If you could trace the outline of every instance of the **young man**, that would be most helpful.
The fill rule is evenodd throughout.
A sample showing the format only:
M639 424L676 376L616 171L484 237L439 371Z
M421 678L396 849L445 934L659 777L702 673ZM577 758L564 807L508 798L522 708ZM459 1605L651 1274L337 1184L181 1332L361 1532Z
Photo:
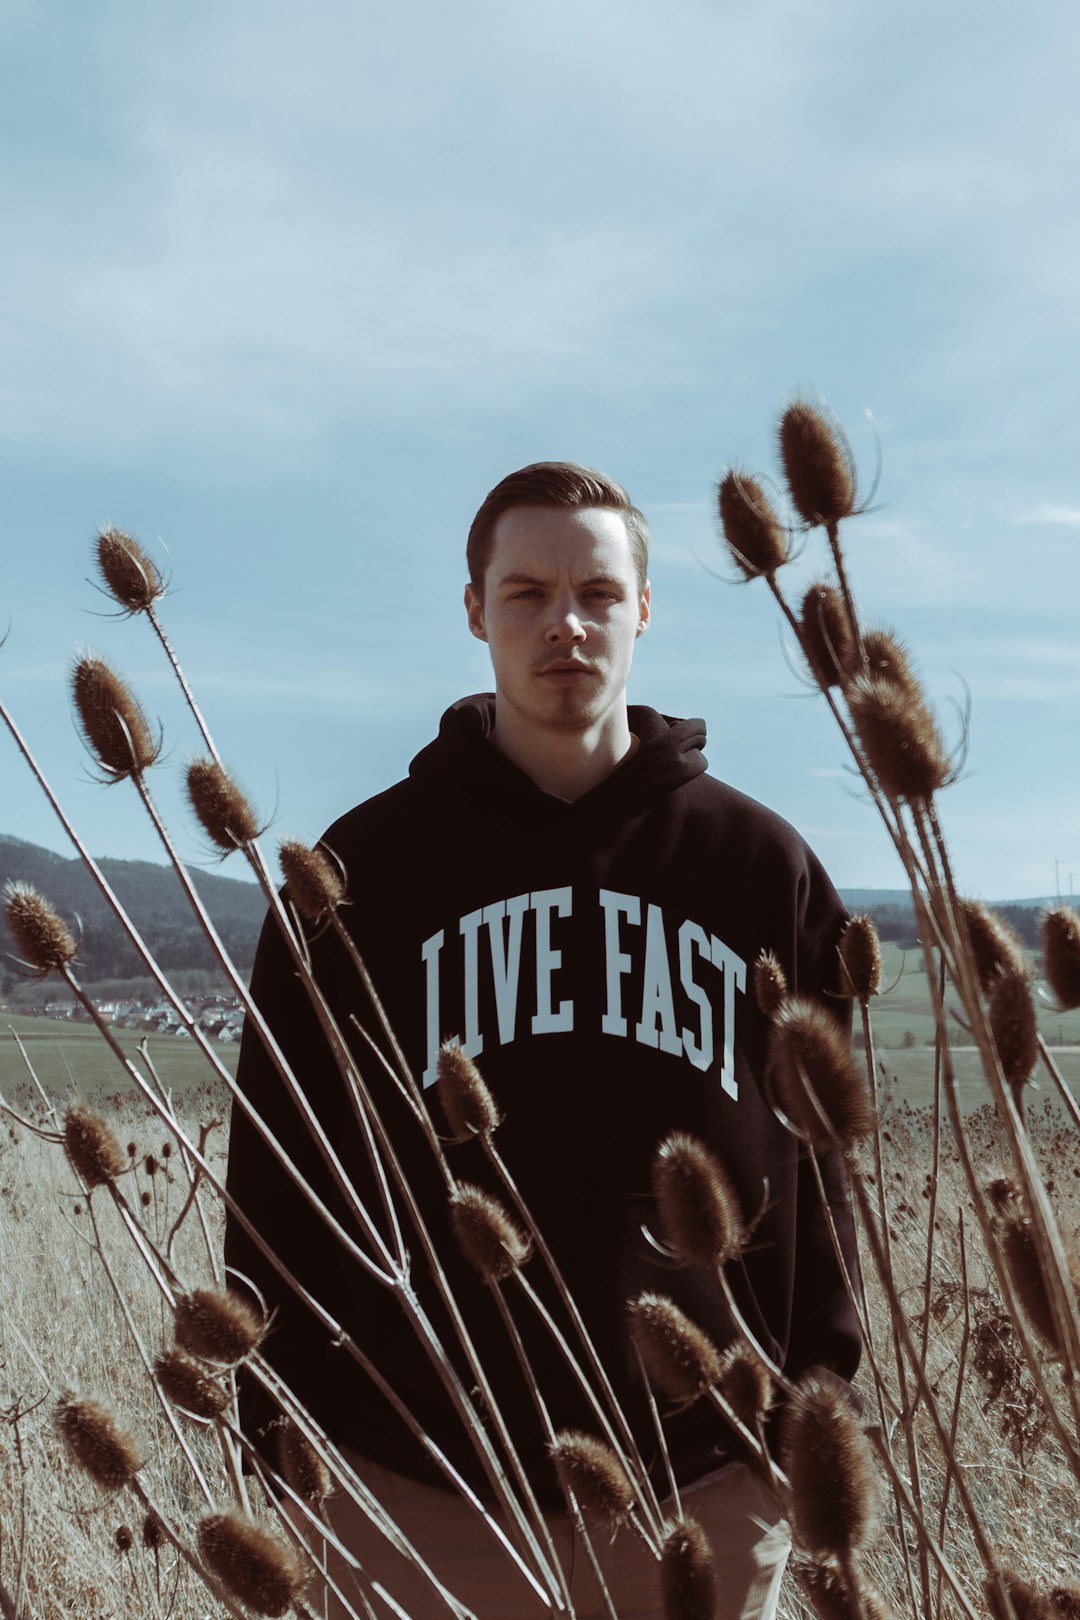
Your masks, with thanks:
M704 727L625 702L635 645L650 624L647 524L619 485L582 466L540 463L510 475L487 496L469 532L468 628L490 648L496 692L455 703L403 782L345 815L323 839L348 874L351 909L345 915L414 1072L426 1089L435 1083L441 1041L455 1039L483 1073L503 1117L496 1141L587 1322L662 1497L667 1483L626 1326L626 1303L648 1288L669 1296L721 1347L736 1336L716 1283L700 1268L672 1268L642 1234L656 1228L650 1169L657 1146L673 1129L691 1133L720 1157L755 1228L751 1245L727 1270L743 1317L791 1378L817 1365L850 1379L859 1358L857 1331L801 1144L774 1117L765 1089L767 1025L752 996L751 967L763 948L778 956L792 991L836 1008L842 907L820 865L790 825L705 773ZM387 1401L280 1282L233 1222L226 1257L278 1306L265 1353L343 1448L437 1573L482 1620L510 1620L546 1612ZM444 1455L482 1498L492 1494L473 1447L395 1296L336 1248L235 1110L229 1188L286 1261L374 1361ZM406 1104L358 1037L354 1048L441 1253L500 1406L564 1559L579 1616L606 1613L562 1503L540 1419L490 1292L453 1251L445 1181ZM703 1524L714 1546L723 1618L772 1613L790 1538L775 1499L714 1407L703 1401L665 1416L667 1444L686 1510ZM275 928L266 927L252 988L373 1214L380 1202L341 1084ZM343 1222L351 1222L251 1029L245 1032L239 1079ZM514 1315L555 1428L598 1426L549 1335L514 1294ZM655 1558L629 1530L596 1540L619 1616L659 1615ZM329 1509L339 1530L414 1616L436 1612L430 1591L341 1500ZM312 942L314 971L344 1030L352 1013L376 1034L370 1008L333 933ZM498 1189L478 1144L447 1148L457 1178ZM453 1339L414 1237L408 1236L414 1284L434 1320ZM824 1172L843 1244L852 1255L850 1221L837 1167L825 1160ZM243 1391L245 1428L264 1430L274 1410L249 1382ZM526 1274L555 1311L560 1301L536 1263Z

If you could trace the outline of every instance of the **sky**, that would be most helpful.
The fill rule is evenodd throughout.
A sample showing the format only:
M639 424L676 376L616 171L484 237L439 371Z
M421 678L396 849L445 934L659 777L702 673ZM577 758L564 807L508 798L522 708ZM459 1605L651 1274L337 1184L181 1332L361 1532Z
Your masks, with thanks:
M468 635L461 603L467 526L488 488L527 461L567 458L602 468L625 485L652 525L653 624L637 653L630 700L707 721L709 769L793 821L842 887L899 887L902 873L821 698L807 693L768 591L733 583L714 520L715 484L731 464L776 477L775 421L795 393L825 398L850 437L864 497L882 469L871 507L843 535L861 613L901 633L963 768L940 808L961 886L983 900L1080 891L1078 394L1080 390L1079 9L1046 2L802 0L322 0L192 0L182 8L125 0L0 0L0 630L0 691L94 854L161 860L161 845L129 785L98 785L69 711L68 670L76 647L100 652L128 677L165 736L152 787L187 859L213 865L182 801L182 766L198 741L146 624L115 619L92 583L91 541L102 523L137 535L172 577L160 614L218 742L276 837L315 838L343 809L400 779L452 700L491 685L483 647ZM64 834L10 741L0 734L0 831L70 853ZM780 580L792 601L826 568L819 531Z

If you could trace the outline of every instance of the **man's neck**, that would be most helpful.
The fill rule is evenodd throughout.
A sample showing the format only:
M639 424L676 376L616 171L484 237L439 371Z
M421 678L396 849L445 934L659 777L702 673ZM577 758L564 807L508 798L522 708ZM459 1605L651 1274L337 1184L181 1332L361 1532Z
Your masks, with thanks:
M638 739L631 734L625 709L616 717L609 717L595 727L583 732L562 732L517 724L513 711L502 713L497 702L495 724L489 738L495 747L531 778L541 790L569 802L575 801L608 776L636 751Z

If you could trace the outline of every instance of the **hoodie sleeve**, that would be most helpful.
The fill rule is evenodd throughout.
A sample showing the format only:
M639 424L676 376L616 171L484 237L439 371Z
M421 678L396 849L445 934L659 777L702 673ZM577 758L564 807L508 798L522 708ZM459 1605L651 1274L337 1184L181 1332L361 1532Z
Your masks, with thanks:
M237 1102L233 1102L226 1189L274 1251L318 1299L332 1300L337 1261L335 1240ZM225 1253L229 1286L253 1286L273 1314L261 1352L283 1378L302 1395L316 1416L324 1417L340 1369L340 1352L335 1357L328 1332L287 1284L232 1215L226 1218ZM251 992L332 1140L340 1140L342 1093L338 1073L275 919L270 915L263 926L251 982ZM249 1016L244 1028L237 1073L238 1084L313 1188L341 1220L342 1204L322 1159ZM241 1368L238 1378L241 1426L254 1443L266 1450L265 1429L277 1413L276 1406L252 1375ZM313 956L327 956L322 940L313 947Z
M861 1335L836 1256L808 1151L800 1160L797 1200L797 1249L790 1335L785 1370L794 1380L813 1368L827 1368L850 1382L861 1357ZM804 925L812 920L817 925L799 959L799 994L820 1000L850 1037L852 1017L851 1001L840 994L839 941L848 917L825 873L813 863L809 901L803 915ZM836 1153L817 1155L832 1218L848 1272L858 1295L861 1282L846 1167Z

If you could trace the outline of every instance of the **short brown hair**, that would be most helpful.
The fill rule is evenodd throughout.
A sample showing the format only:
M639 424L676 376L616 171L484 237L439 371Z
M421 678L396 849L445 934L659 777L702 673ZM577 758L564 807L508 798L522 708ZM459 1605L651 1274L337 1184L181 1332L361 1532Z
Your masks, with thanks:
M529 465L505 477L488 494L474 517L469 533L466 553L471 586L482 596L484 580L492 553L495 527L502 514L513 507L531 506L608 509L623 515L640 592L644 591L648 576L649 530L643 514L634 506L623 487L599 471L570 462L540 462Z

